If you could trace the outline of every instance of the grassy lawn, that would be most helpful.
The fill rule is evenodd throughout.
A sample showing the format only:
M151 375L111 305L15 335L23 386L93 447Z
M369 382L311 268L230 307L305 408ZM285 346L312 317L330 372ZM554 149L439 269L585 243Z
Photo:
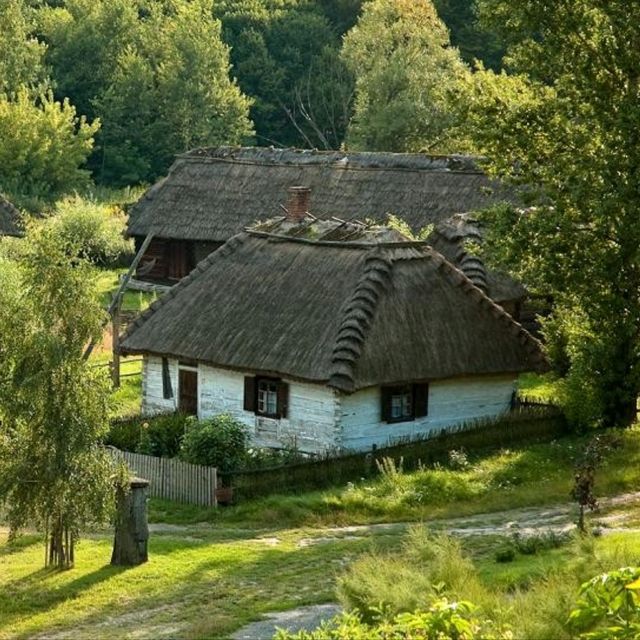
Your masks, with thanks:
M137 568L125 569L109 566L111 539L101 536L82 541L78 549L76 569L60 573L42 570L43 548L40 539L26 536L10 546L0 539L0 638L27 638L44 632L48 635L67 630L72 637L113 638L179 637L183 638L228 637L229 633L266 612L336 600L336 580L354 560L374 549L378 553L399 549L404 534L369 534L317 539L315 545L308 542L323 533L306 530L276 530L254 536L242 530L212 531L198 526L181 533L153 534L150 543L150 562ZM574 574L577 564L586 560L576 554L574 545L540 552L534 556L518 555L512 563L500 564L493 559L495 548L504 541L494 538L487 540L466 539L464 547L473 554L479 578L484 585L505 596L514 590L539 587L550 573L559 570ZM640 557L640 534L626 533L594 540L593 545L612 556L620 545L632 550ZM592 574L609 565L597 563L588 569Z
M60 629L73 629L76 636L114 638L130 636L142 637L202 637L221 636L268 611L333 600L336 575L350 560L370 547L371 540L348 540L302 547L299 543L307 534L303 532L272 531L265 539L246 539L246 534L230 532L222 536L198 530L178 538L171 535L153 535L150 542L150 562L143 566L126 570L109 566L112 540L101 538L82 541L78 549L75 569L60 574L42 570L43 546L37 538L25 538L15 545L0 544L0 637L30 637L45 630L50 633Z

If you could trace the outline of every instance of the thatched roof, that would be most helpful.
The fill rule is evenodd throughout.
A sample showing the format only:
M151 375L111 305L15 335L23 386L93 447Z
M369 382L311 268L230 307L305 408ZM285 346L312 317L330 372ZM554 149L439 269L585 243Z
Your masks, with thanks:
M292 237L296 230L279 224L278 233L256 230L240 233L200 263L197 268L130 325L122 340L122 351L193 359L216 366L317 382L348 392L374 385L460 376L538 370L546 366L539 343L457 269L424 243L388 241L364 229L344 240L327 240L327 230L318 241L318 227L311 224L301 237Z
M428 239L430 245L447 259L464 272L471 281L494 300L499 303L507 301L524 299L527 290L521 283L505 273L487 269L483 262L473 250L473 245L480 245L483 240L483 232L480 222L470 213L455 215L436 224Z
M21 216L19 210L4 197L0 193L0 235L18 236L22 235L20 220Z
M481 172L472 158L461 156L431 156L419 154L321 152L286 149L221 147L213 149L199 149L178 157L165 178L153 186L130 211L128 234L142 237L152 230L159 237L193 240L225 241L256 221L280 215L290 185L305 185L312 189L310 212L318 216L385 221L389 213L402 217L415 231L457 213L478 210L493 202L507 198L507 192Z

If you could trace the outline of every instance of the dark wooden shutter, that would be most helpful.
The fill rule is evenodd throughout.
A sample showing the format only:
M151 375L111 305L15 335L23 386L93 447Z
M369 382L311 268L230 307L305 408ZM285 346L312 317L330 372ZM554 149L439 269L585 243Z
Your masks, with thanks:
M163 399L169 399L173 398L173 392L169 367L169 363L167 358L162 358L162 373L163 395Z
M256 399L257 395L256 388L256 378L248 376L244 378L244 410L252 412L256 412Z
M391 406L392 388L383 386L381 389L381 420L388 423L391 419Z
M278 382L277 389L277 413L279 418L287 418L288 414L289 386L286 382Z
M414 385L414 414L416 418L426 416L428 413L428 392L429 388L428 383L419 383Z

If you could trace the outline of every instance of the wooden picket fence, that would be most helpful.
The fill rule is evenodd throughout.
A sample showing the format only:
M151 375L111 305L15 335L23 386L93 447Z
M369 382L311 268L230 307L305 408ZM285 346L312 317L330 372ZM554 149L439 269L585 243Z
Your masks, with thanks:
M149 496L190 504L208 507L216 507L217 468L202 466L180 461L176 459L162 458L123 451L109 446L113 456L126 462L132 472L136 475L149 481Z

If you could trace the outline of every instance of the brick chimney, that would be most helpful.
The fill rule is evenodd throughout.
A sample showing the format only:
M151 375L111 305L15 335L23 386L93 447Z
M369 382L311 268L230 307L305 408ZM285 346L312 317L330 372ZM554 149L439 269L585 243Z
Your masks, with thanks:
M301 186L293 186L288 189L287 217L286 218L288 221L298 223L303 221L309 209L309 205L311 189L309 187Z

